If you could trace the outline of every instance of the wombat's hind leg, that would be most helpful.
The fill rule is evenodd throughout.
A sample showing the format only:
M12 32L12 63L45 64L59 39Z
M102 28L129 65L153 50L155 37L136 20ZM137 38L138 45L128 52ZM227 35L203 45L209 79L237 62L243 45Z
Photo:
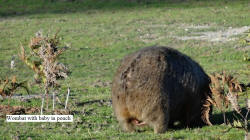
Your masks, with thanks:
M134 126L131 120L132 119L126 118L127 119L124 118L122 119L120 119L119 122L122 127L124 131L129 132L134 132L135 130Z
M154 133L163 133L167 131L169 119L167 115L166 117L166 114L162 112L162 113L157 112L156 114L151 116L150 120L148 120L145 122L154 128Z
M167 131L167 127L168 123L164 121L158 120L159 121L155 122L153 127L154 129L154 133L163 133Z

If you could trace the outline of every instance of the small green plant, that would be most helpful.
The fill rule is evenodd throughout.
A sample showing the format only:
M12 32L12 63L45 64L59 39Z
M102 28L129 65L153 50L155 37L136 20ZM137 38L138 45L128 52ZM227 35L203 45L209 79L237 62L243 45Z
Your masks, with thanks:
M59 87L59 85L58 80L63 79L68 77L69 71L67 67L63 64L59 62L58 61L59 56L65 51L67 47L58 47L61 45L60 42L61 39L58 36L58 32L54 35L52 37L48 35L47 36L43 36L41 32L38 32L31 40L28 47L30 51L27 55L23 46L21 46L21 51L20 56L21 60L35 72L35 76L34 77L37 83L42 83L44 86L44 92L45 92L42 97L41 114L43 114L44 99L46 95L47 103L47 110L48 108L48 95L51 89ZM54 97L53 100L54 102Z
M243 46L250 45L250 29L247 33L247 34L244 38L240 39L240 44L245 45Z
M246 47L246 46L250 46L250 29L247 33L247 35L240 39L239 42L240 45ZM243 56L243 60L246 61L250 61L250 56L249 51L245 50Z

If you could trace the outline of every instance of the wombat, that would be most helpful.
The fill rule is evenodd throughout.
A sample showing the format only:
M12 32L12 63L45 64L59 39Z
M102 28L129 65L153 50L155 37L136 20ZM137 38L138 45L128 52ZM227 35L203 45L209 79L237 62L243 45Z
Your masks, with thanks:
M204 71L199 64L194 61L189 57L181 53L174 49L166 47L151 46L153 47L147 47L140 50L125 57L122 61L114 77L112 84L112 105L119 124L123 127L124 130L130 132L135 130L135 126L139 126L145 124L153 128L155 133L162 133L166 131L169 125L171 126L174 122L178 121L187 126L206 124L211 125L209 119L209 115L213 109L210 109L211 103L208 101L211 97L211 93L209 87L210 80L208 76Z

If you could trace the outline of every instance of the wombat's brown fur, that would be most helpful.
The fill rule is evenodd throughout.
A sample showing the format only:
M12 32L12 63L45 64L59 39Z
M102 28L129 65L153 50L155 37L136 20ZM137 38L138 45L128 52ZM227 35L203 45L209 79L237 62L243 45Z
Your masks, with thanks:
M199 65L187 56L173 49L165 47L158 47L147 47L129 55L124 58L114 77L112 87L112 103L115 114L120 124L125 131L134 131L134 126L137 125L146 124L154 128L154 133L162 133L166 131L168 126L172 124L176 121L180 121L184 125L188 126L199 123L211 124L208 117L211 112L210 107L210 103L206 100L211 97L209 87L210 79Z

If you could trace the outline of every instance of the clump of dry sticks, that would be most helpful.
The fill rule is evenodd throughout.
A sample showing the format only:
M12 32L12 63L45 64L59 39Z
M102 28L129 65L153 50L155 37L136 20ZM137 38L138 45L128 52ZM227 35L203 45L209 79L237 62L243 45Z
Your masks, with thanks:
M8 98L8 108L10 108L9 103L10 103L10 99L13 94L16 90L18 90L22 88L26 90L29 95L29 93L28 86L26 81L20 82L17 81L16 76L13 76L12 79L9 79L7 76L6 79L0 79L0 94L4 100L7 96Z
M25 81L21 82L18 82L16 78L16 76L13 76L11 80L7 77L5 78L7 79L0 79L0 94L3 98L10 97L12 96L15 91L21 88L25 89L27 92L28 93L29 93L28 86L27 88L27 83Z
M41 32L37 32L35 37L32 38L28 46L30 51L27 55L24 48L21 44L21 51L20 56L21 60L35 72L35 79L37 83L43 83L44 87L44 91L45 91L42 97L41 114L43 113L44 99L46 95L47 105L47 110L48 108L48 95L51 88L55 88L59 86L58 80L67 78L69 71L67 67L61 63L58 62L58 59L61 54L65 51L67 47L59 47L61 38L58 36L58 32L54 35L51 38L49 35L45 36L43 36ZM54 102L54 97L53 100Z
M242 127L245 131L246 132L246 136L245 137L247 138L248 131L247 126L248 128L248 120L247 120L249 112L250 112L250 101L248 98L248 93L247 93L246 94L245 102L246 100L246 108L247 112L244 116L238 102L239 93L242 92L247 91L247 89L249 86L249 84L247 85L240 83L236 78L229 74L227 74L224 72L220 74L219 73L213 74L210 75L211 83L210 88L212 92L213 98L212 102L214 106L215 106L221 110L223 114L224 121L225 125L226 123L225 109L229 107L230 103L232 108L240 117L241 118L237 121L240 121L243 127Z

